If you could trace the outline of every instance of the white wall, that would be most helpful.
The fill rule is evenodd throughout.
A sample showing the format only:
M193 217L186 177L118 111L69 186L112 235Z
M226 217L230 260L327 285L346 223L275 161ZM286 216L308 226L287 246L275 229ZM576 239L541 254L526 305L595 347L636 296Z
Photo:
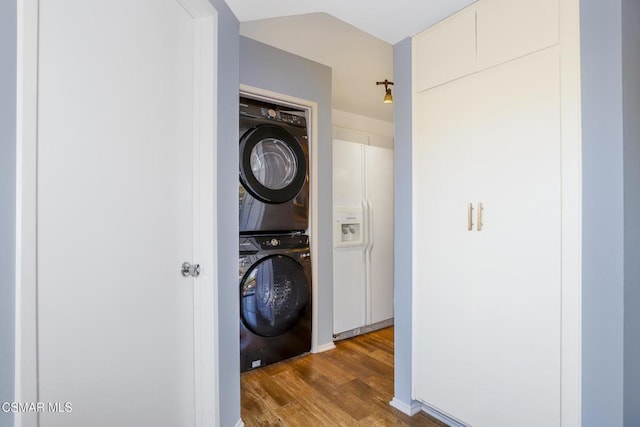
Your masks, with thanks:
M335 109L332 109L332 116L333 139L337 139L393 149L394 145L394 128L393 123ZM394 106L386 104L391 108Z
M384 86L376 86L376 81L393 80L393 57L392 46L332 16L322 13L310 14L268 19L241 23L240 30L242 35L328 66L333 69L332 86L332 104L333 108L389 122L393 122L393 110L390 105L383 104Z

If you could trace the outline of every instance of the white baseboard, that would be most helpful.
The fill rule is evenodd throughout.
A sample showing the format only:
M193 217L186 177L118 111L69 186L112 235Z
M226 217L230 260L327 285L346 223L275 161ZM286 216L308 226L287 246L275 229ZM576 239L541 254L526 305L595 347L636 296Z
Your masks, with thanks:
M242 419L240 418L235 425L235 427L244 427L245 425Z
M340 333L334 334L334 341L337 341L354 337L360 335L386 328L394 325L394 318L390 318L385 320L346 331Z
M312 349L312 353L319 353L334 349L336 348L335 344L333 342L329 342L329 343L322 344L317 346L316 348Z
M423 411L432 417L442 422L448 426L453 427L470 427L469 425L453 417L448 414L437 409L425 403L421 405Z
M413 416L422 410L422 405L418 401L413 401L409 404L394 397L389 403L393 407L399 410L405 414L411 416Z

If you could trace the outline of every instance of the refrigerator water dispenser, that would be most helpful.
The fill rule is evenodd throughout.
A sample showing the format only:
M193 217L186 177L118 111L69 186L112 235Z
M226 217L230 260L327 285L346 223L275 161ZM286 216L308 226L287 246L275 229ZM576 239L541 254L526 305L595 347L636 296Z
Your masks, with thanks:
M363 244L363 226L362 221L363 215L361 207L336 207L335 214L335 220L334 247L355 246Z

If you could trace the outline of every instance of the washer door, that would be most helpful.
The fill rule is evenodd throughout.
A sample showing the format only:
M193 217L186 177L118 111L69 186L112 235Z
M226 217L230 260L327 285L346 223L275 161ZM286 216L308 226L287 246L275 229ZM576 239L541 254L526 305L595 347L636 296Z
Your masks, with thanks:
M302 265L290 257L283 255L274 255L262 259L251 267L244 276L240 284L241 305L240 309L242 322L251 332L264 337L273 337L281 335L292 329L304 314L310 299L309 283Z
M240 139L240 179L242 184L253 197L265 203L283 203L292 199L299 193L305 183L307 171L304 151L294 136L281 126L267 124L257 126L247 131Z

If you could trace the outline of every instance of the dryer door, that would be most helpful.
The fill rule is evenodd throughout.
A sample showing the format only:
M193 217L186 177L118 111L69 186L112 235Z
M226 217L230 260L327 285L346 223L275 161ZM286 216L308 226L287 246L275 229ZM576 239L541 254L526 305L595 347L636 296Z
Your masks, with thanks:
M252 266L245 274L240 284L241 308L241 320L250 331L260 336L267 337L273 337L281 335L292 329L304 314L306 308L310 301L310 288L308 280L302 265L292 258L284 255L276 255L263 258Z
M240 139L240 179L242 184L253 197L265 203L284 203L294 198L301 190L306 180L307 171L304 151L294 136L281 126L266 124L249 129Z

